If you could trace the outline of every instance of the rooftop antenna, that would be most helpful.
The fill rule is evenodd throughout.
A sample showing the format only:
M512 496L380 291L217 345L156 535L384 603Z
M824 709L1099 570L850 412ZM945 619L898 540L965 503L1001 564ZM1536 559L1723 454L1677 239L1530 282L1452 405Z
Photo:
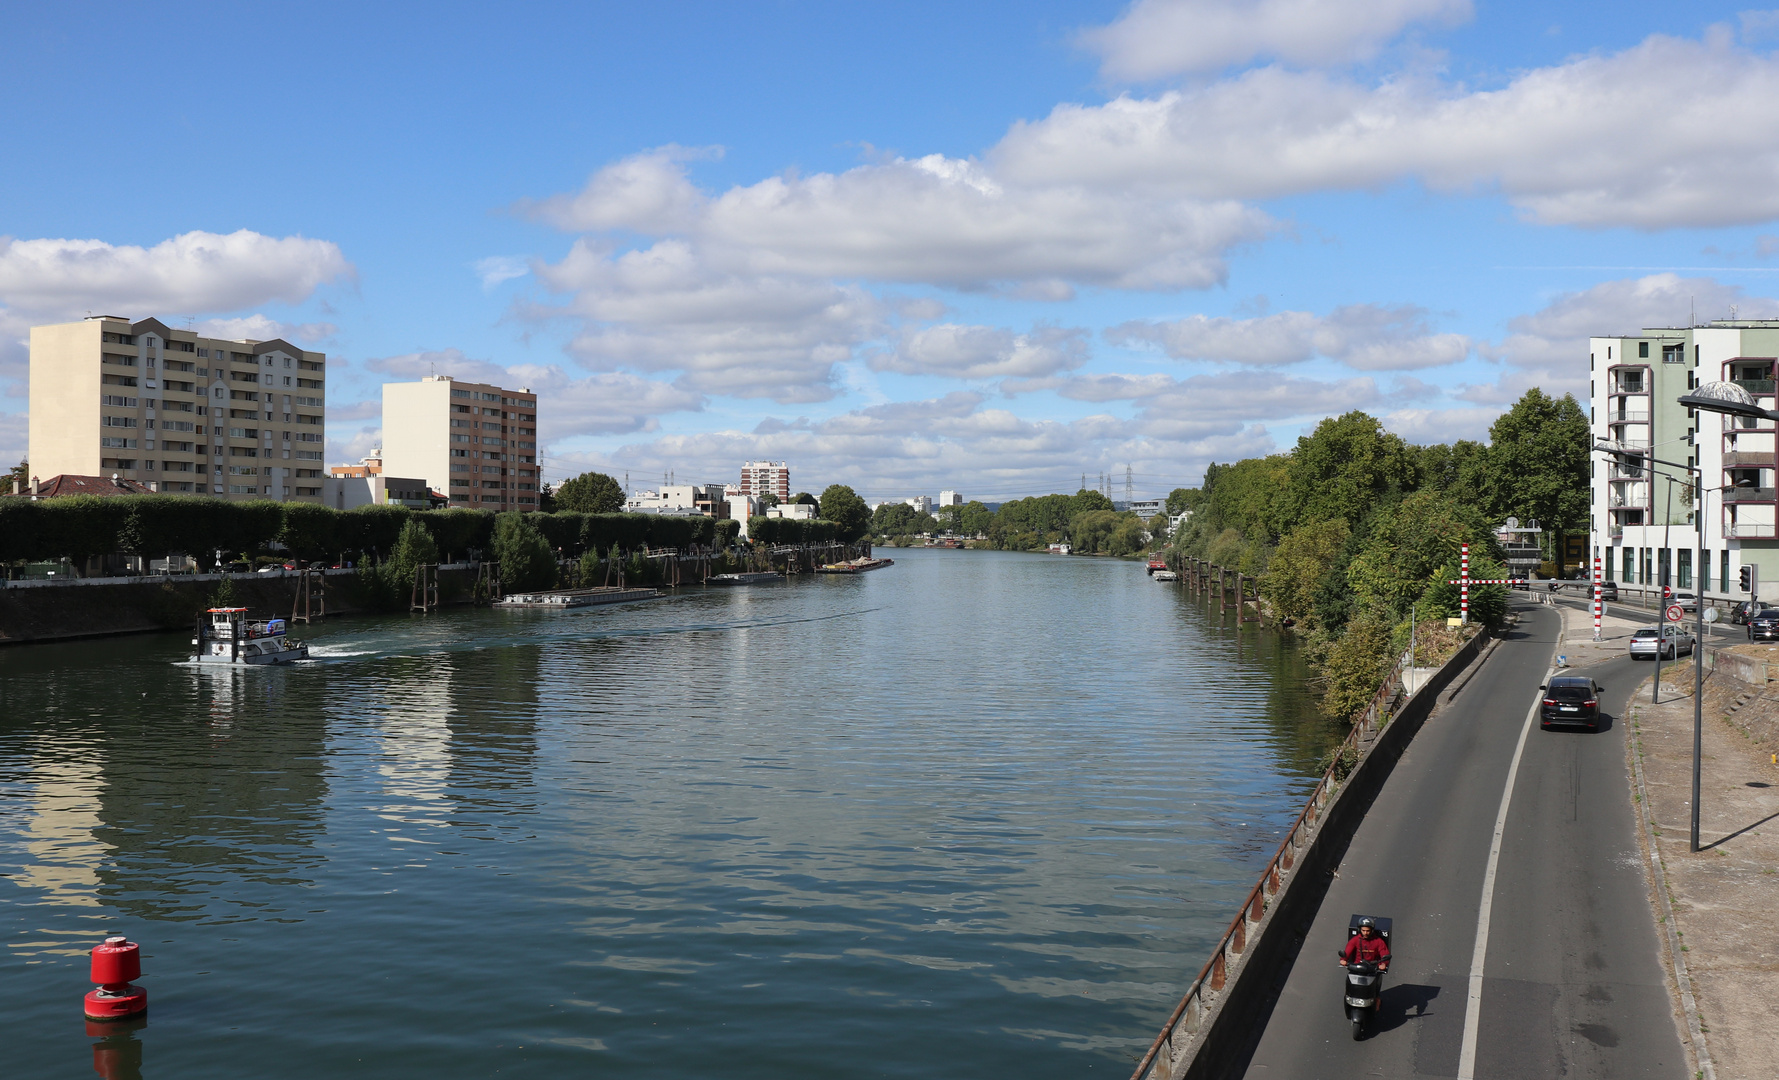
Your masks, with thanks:
M1696 326L1696 306L1694 297L1689 297L1689 326Z

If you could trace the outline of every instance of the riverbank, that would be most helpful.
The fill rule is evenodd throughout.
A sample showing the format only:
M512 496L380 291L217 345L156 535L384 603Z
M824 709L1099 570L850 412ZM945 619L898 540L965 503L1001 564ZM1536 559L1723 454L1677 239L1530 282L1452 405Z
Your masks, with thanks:
M190 628L199 611L209 606L221 582L194 578L167 577L101 584L72 584L0 590L0 645L15 645ZM254 575L230 577L234 605L247 607L256 615L288 618L296 602L301 579L296 575ZM329 614L353 614L373 609L355 573L326 576L326 609ZM443 570L439 573L440 601L445 604L469 603L473 596L475 573L467 570Z

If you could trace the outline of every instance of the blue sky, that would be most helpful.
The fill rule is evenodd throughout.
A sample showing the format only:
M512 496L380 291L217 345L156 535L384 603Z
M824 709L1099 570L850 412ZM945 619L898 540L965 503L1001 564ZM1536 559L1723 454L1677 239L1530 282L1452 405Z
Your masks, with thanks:
M733 479L744 457L788 458L797 488L844 481L878 498L955 488L989 500L1075 487L1082 475L1134 473L1139 495L1196 483L1206 463L1280 449L1326 414L1362 407L1416 442L1476 436L1527 386L1586 392L1585 337L1700 316L1779 314L1779 111L1779 16L1721 5L1498 5L1457 0L1169 0L1027 3L664 5L15 6L0 18L0 304L0 456L24 456L28 326L98 312L181 320L246 337L285 336L330 354L330 458L352 461L377 441L379 383L439 371L539 388L549 478L597 467L642 484Z

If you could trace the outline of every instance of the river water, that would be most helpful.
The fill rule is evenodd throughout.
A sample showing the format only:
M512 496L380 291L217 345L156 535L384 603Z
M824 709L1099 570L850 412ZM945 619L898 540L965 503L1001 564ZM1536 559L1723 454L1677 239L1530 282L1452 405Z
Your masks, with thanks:
M0 649L0 995L6 1076L91 1077L96 1044L156 1077L989 1077L1126 1077L1299 808L1332 731L1315 713L1295 647L1121 561L1008 553L908 550L881 572L683 593L629 607L335 619L300 632L324 661L278 670L204 673L177 665L187 634ZM143 943L147 1026L100 1040L83 1029L87 948L116 932Z

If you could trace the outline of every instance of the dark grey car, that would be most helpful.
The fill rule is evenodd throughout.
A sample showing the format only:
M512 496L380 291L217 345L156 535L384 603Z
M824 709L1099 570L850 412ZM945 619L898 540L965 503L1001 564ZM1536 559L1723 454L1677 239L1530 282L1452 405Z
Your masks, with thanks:
M1772 641L1779 640L1779 609L1764 608L1750 617L1747 624L1748 637L1749 641Z

